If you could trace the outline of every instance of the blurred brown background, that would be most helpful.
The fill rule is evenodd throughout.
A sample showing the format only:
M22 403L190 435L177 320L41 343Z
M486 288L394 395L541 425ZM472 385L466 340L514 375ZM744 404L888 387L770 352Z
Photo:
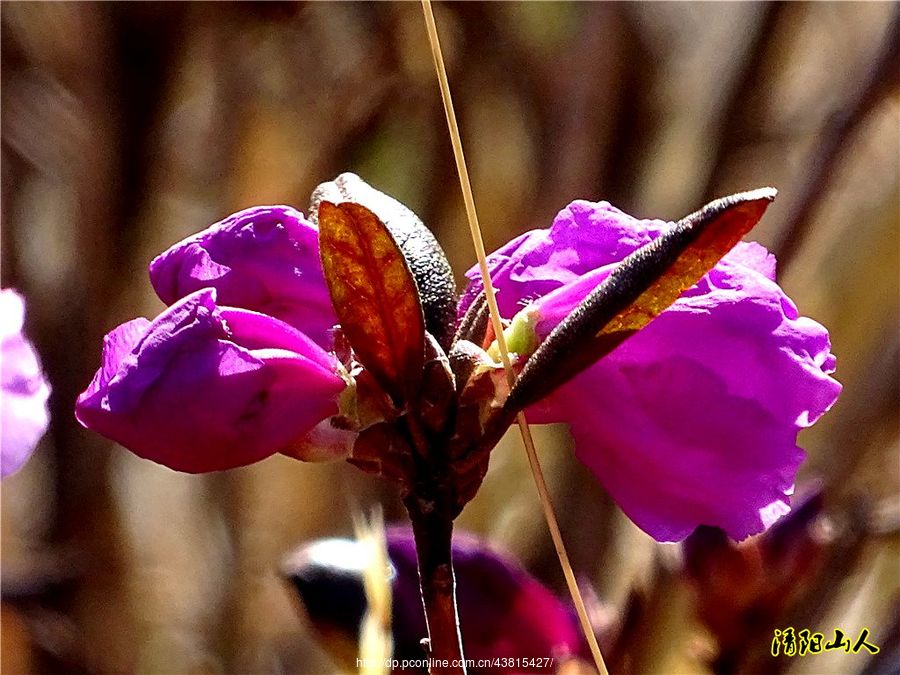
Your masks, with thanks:
M305 465L280 457L220 475L188 476L145 462L76 425L71 408L98 365L102 334L135 315L153 316L163 307L151 291L146 264L167 245L242 207L283 202L304 209L313 186L347 169L407 203L433 228L460 276L474 262L419 3L84 3L2 4L2 285L20 288L28 300L28 325L53 387L51 429L29 466L2 485L3 672L101 673L335 672L274 572L282 553L306 538L351 534L351 512L381 500L389 517L401 517L392 490L347 465ZM797 486L800 495L822 487L825 513L789 540L789 563L754 568L754 549L699 543L706 570L690 581L678 546L656 544L627 521L572 457L564 429L543 429L537 438L577 572L594 585L611 627L605 640L614 673L762 672L821 673L893 672L900 667L900 432L898 428L900 217L900 39L897 4L442 3L435 7L488 249L531 227L545 226L571 198L605 199L638 216L677 219L712 197L766 184L781 192L754 236L780 256L779 279L802 311L830 328L844 393L833 411L800 439L810 455ZM518 441L513 435L496 450L483 490L459 521L516 552L531 570L562 593L563 584ZM773 625L857 634L866 625L883 651L877 658L838 652L792 659L768 657Z

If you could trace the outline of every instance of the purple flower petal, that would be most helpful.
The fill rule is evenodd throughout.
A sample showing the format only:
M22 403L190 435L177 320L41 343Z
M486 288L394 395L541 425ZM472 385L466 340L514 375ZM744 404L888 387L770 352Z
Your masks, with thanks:
M826 329L800 314L774 280L775 259L759 244L741 243L672 306L610 354L528 412L534 422L569 422L576 444L576 455L589 467L626 512L643 529L659 540L680 540L700 524L720 526L737 540L762 530L788 511L789 496L802 453L796 446L797 432L817 420L835 401L842 386L830 376L835 366ZM560 213L549 230L530 232L509 245L495 266L495 279L508 318L524 304L539 339L543 339L609 274L621 258L662 233L666 223L636 220L604 203L575 202Z
M594 269L617 262L638 248L648 243L669 226L667 222L656 220L636 220L606 202L593 203L577 199L557 215L551 228L534 230L519 236L487 257L491 275L498 293L498 303L504 317L511 317L529 300L542 296ZM478 267L474 266L465 275L471 281L460 302L459 315L463 314L471 302L483 288Z
M335 371L336 363L312 341L277 319L233 308L218 309L215 289L203 289L184 298L151 322L140 318L117 327L104 340L103 365L77 401L76 414L82 424L126 446L136 454L181 471L196 473L242 466L288 449L324 418L337 412L336 398L345 385Z
M841 385L828 375L834 371L834 361L827 332L823 326L798 314L797 309L776 283L744 267L725 260L643 330L625 342L604 360L622 365L663 361L681 357L699 363L725 381L731 394L758 401L779 421L803 427L809 426L831 407L840 391ZM543 339L615 267L610 265L590 272L533 303L530 308L539 338Z
M568 421L576 444L576 454L634 522L658 541L679 541L700 525L716 525L738 540L763 530L787 511L794 476L804 454L795 444L797 427L775 419L760 402L729 394L725 383L701 364L681 357L669 360L624 364L605 359L572 381L528 416L534 422Z
M169 305L202 287L215 287L221 304L251 310L278 318L290 324L324 346L330 345L329 330L337 323L321 268L318 246L318 230L297 211L287 206L262 206L243 210L174 245L151 262L150 273L152 284L161 299Z
M335 360L333 355L327 352L306 335L283 321L273 321L272 317L247 310L223 307L220 311L220 316L225 321L232 339L248 349L275 348L283 349L301 354L320 366L327 372L333 372Z
M2 373L2 392L0 396L0 421L2 428L0 435L0 476L5 477L19 470L31 455L47 428L49 421L47 405L50 389L43 375L38 357L35 350L22 333L24 322L24 299L12 289L4 289L0 294L0 369Z

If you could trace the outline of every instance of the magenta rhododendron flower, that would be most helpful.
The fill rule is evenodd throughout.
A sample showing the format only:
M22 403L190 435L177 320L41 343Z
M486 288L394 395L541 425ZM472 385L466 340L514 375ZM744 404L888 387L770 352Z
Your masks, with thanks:
M171 247L151 263L149 275L161 299L171 306L152 322L140 318L118 327L106 337L102 367L77 403L78 420L143 456L179 470L197 472L241 466L279 452L305 460L349 457L358 466L410 485L410 438L438 446L463 438L462 456L479 444L480 423L492 414L491 397L505 395L478 378L497 366L471 342L453 341L453 319L432 310L456 302L449 267L434 238L411 211L347 173L313 192L314 218L285 206L257 207L239 212ZM576 452L625 511L643 529L658 540L679 540L701 525L719 526L737 540L762 530L789 510L789 497L803 453L795 444L798 431L816 421L833 403L839 392L826 329L801 315L774 280L775 260L759 244L739 243L695 285L647 325L558 388L524 403L533 423L567 422L576 441ZM665 234L671 243L674 224L632 218L607 204L575 201L561 212L550 229L525 233L491 255L489 262L509 340L523 362L585 299L627 256ZM489 446L478 459L442 470L459 471L456 509L472 497L487 466ZM755 204L749 230L775 192L765 189L713 205L720 215L744 202ZM457 310L462 317L482 288L475 269ZM396 432L415 416L431 435ZM331 283L357 304L333 307ZM341 315L343 340L335 346L331 330ZM318 224L324 212L329 230L320 247ZM423 320L432 334L445 342L421 339ZM326 284L321 256L335 269Z
M803 453L795 444L798 431L816 421L835 401L842 386L830 376L836 366L825 327L803 316L775 282L775 258L757 243L740 243L696 285L648 325L595 364L528 411L529 420L539 423L566 422L572 430L577 454L630 517L656 540L681 540L699 525L719 526L737 540L761 531L789 510L789 497ZM503 317L514 320L509 332L512 345L535 346L599 284L625 256L653 240L672 225L662 221L635 219L604 202L575 201L559 213L550 229L527 232L490 255L489 262ZM461 315L482 288L477 268L467 272L471 282L460 304Z
M240 211L173 246L150 263L150 274L154 289L167 305L201 288L212 287L218 289L218 302L267 314L285 321L324 346L330 341L327 333L337 322L322 272L318 244L318 229L299 212L289 206L261 206Z
M217 290L208 288L192 293L163 312L152 322L140 317L123 324L105 336L102 364L87 390L77 399L76 413L80 422L127 447L138 455L181 471L204 472L246 465L279 452L295 453L309 430L337 411L336 396L345 388L334 358L301 332L281 320L248 310L217 305Z
M0 437L0 474L4 477L18 471L31 455L47 428L49 421L47 405L50 389L43 375L37 353L23 333L25 305L22 296L12 289L4 289L0 294L0 353L2 376L2 392L0 396L0 422L2 426Z
M400 580L420 580L395 586L394 625L396 651L421 655L421 635L429 635L428 655L449 660L460 657L464 641L470 656L543 657L580 648L568 611L520 568L452 538L453 521L481 486L493 448L520 412L536 423L567 422L576 441L576 453L636 524L660 541L680 540L702 525L720 527L737 540L763 530L790 510L789 499L802 454L796 436L831 407L839 392L826 329L804 317L774 281L774 260L762 247L739 241L759 220L777 192L769 187L718 199L676 223L637 220L604 203L574 202L561 212L550 229L523 234L492 255L489 266L520 377L508 380L488 326L487 299L474 269L462 300L457 295L449 262L432 234L411 210L350 174L343 174L313 191L310 220L288 206L245 209L170 248L150 264L152 284L168 307L153 322L136 318L107 334L101 367L75 407L78 420L138 454L179 471L204 472L243 466L279 452L303 460L344 458L362 470L395 481L413 528L390 541L390 555ZM454 557L462 584L457 612ZM326 597L324 621L333 623L331 597ZM361 612L357 587L351 608Z

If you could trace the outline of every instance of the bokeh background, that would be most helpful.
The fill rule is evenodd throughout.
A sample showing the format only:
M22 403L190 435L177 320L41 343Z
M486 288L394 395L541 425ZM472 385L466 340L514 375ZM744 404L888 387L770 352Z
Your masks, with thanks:
M304 209L314 185L349 169L412 207L436 233L460 278L474 261L420 8L417 3L4 3L2 7L2 286L19 288L29 301L27 324L53 387L51 428L29 465L2 485L3 671L87 673L258 673L337 672L276 573L281 556L302 540L352 533L351 513L382 502L389 520L403 517L392 488L346 465L304 465L282 457L218 475L187 476L141 460L76 425L72 403L98 366L102 335L121 321L162 310L145 272L150 259L168 245L238 209L257 204L286 203ZM565 428L540 429L538 442L576 571L595 590L594 606L613 673L888 673L900 668L900 431L898 425L900 275L900 38L897 4L440 3L436 11L488 249L531 227L545 226L573 198L606 199L637 216L677 219L716 196L768 184L781 192L753 236L779 254L779 280L805 313L830 327L844 393L831 413L800 438L809 455L798 483L798 495L821 494L822 507L766 549L756 540L735 549L707 531L692 538L690 547L656 544L629 522L573 458ZM510 549L550 587L566 592L517 437L498 446L484 487L458 523ZM768 653L773 628L789 626L856 635L864 625L883 652L774 659Z

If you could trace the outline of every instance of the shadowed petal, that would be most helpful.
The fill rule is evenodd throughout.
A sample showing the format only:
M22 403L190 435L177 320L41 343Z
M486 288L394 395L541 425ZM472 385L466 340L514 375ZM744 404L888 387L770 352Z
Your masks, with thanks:
M260 206L241 211L174 245L151 262L150 275L154 288L161 299L168 305L203 287L215 287L221 304L251 310L279 318L305 333L322 346L330 345L329 331L336 321L322 273L318 247L318 230L299 212L289 206Z

